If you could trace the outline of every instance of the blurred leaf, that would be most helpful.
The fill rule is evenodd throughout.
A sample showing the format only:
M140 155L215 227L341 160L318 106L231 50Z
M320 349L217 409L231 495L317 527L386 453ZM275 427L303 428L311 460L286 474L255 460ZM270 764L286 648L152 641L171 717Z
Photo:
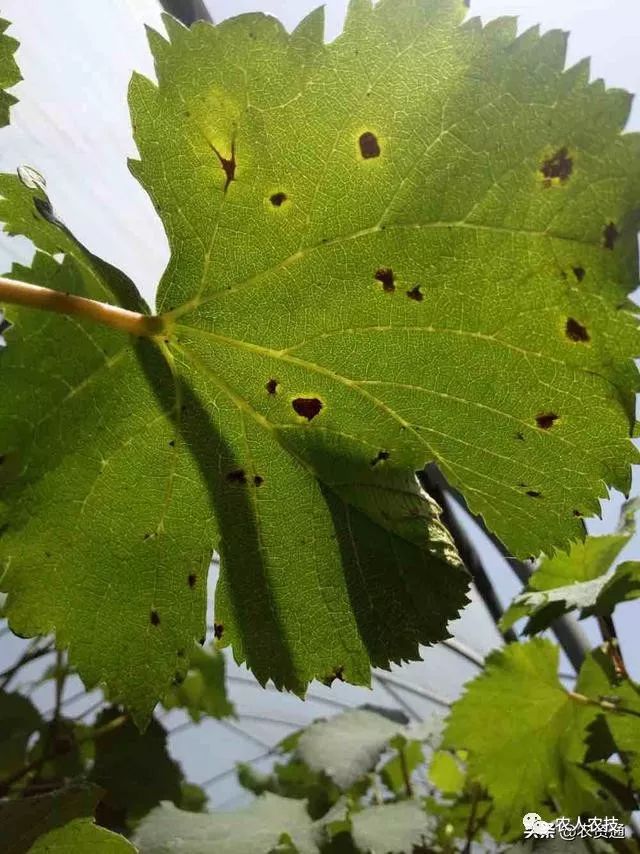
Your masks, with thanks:
M6 801L0 801L0 838L3 854L25 854L38 837L57 827L61 826L78 817L91 817L101 796L101 788L88 784L75 784L58 789L50 793Z
M317 831L307 813L304 802L266 793L253 801L249 807L233 812L219 812L208 814L186 813L167 803L155 808L139 825L133 838L141 854L173 854L179 847L189 854L260 854L276 849L285 834L292 840L299 854L316 854L319 850L316 841Z
M87 852L91 854L136 854L136 848L122 836L97 825L89 818L78 818L63 826L52 830L39 838L29 850L29 854L73 854L83 854Z
M389 790L398 796L405 796L410 795L411 781L411 775L425 760L421 741L408 740L403 736L394 736L389 745L398 752L380 769L380 777Z
M404 728L382 716L373 712L356 709L341 713L325 721L318 721L312 724L303 731L297 744L296 755L301 759L313 770L325 772L342 790L346 790L373 768L393 737Z
M153 719L142 734L131 720L127 720L124 724L99 735L95 740L95 763L90 775L91 780L107 790L103 800L109 808L117 813L124 811L129 822L136 821L164 799L179 803L182 795L181 791L182 773L180 767L170 756L167 749L167 733L157 719ZM94 724L101 729L120 716L121 712L114 708L104 709Z
M404 854L413 850L414 846L427 845L434 838L436 823L433 817L427 815L416 801L410 800L370 807L359 812L353 813L351 817L353 839L359 850L373 854Z
M465 774L453 754L447 751L437 751L434 755L431 761L428 774L430 782L443 794L449 796L461 794L464 788L465 780Z
M234 714L234 709L227 697L225 682L225 666L224 655L212 648L203 649L196 643L192 649L188 673L183 677L179 674L179 682L162 701L165 708L170 709L178 707L185 708L193 721L199 722L205 715L215 718L222 718Z
M29 699L17 693L9 693L0 689L0 783L22 767L27 762L27 745L33 733L37 732L44 724L39 712Z
M182 781L181 784L181 793L180 802L176 805L182 810L199 813L206 811L206 807L208 800L208 796L205 790L198 785Z

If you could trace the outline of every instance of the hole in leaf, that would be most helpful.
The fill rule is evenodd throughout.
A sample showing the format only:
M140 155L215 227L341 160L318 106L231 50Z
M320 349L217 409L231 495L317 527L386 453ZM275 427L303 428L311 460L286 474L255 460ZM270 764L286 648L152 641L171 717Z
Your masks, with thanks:
M325 677L322 681L325 686L330 687L336 679L344 683L344 666L337 666L332 672L332 673Z
M424 300L424 296L419 285L417 285L412 289L407 292L407 297L411 299L419 302Z
M567 320L565 329L567 337L574 342L587 342L590 340L590 336L586 327L573 318L568 318Z
M389 459L390 455L389 451L382 450L379 451L374 459L372 459L370 464L372 467L377 465L378 463L383 462Z
M572 173L573 165L572 158L569 156L567 147L562 147L553 155L542 163L540 170L546 181L548 187L553 179L555 179L562 183L566 182Z
M549 413L542 413L536 416L536 422L538 427L543 430L547 430L551 428L555 422L560 417L556 414L551 412Z
M613 222L609 222L606 226L603 232L603 247L612 251L619 236L618 230Z
M270 195L270 201L272 205L276 207L280 207L287 199L287 195L283 192L278 192Z
M264 478L263 477L259 475L255 475L253 479L253 482L256 487L260 487L263 483L264 482Z
M363 158L368 159L380 156L380 147L376 136L372 132L368 131L362 134L359 138L360 151Z
M188 576L188 584L191 589L193 589L196 585L197 580L197 576L196 573L190 573Z
M241 469L237 469L230 472L226 474L226 480L231 483L235 483L246 484L247 480L245 471Z
M292 401L292 406L295 412L300 416L310 421L318 415L323 406L322 401L317 398L297 398Z
M541 498L542 496L543 495L539 492L534 490L527 490L526 495L533 498Z
M269 379L265 386L268 394L272 395L276 394L278 384L277 380L272 378L273 379Z
M579 266L577 266L572 268L575 276L578 282L582 282L585 276L585 269Z
M218 641L222 638L224 630L224 625L220 623L214 623L214 636Z
M158 626L160 623L160 617L157 611L155 610L151 610L150 615L150 623L154 626Z
M381 283L384 291L388 293L391 293L395 291L394 277L393 272L390 268L385 267L381 267L374 273L374 278Z

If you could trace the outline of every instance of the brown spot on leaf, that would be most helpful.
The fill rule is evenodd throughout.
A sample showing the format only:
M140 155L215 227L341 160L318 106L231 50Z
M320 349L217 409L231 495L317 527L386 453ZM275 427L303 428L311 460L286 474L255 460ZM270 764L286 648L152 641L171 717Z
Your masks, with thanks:
M214 623L214 636L218 641L222 638L224 630L224 625L220 623Z
M573 512L573 516L577 518L582 518L583 516L583 514L580 510L576 509L575 509L571 512Z
M199 645L204 647L206 639L205 636L202 636L199 641Z
M224 189L225 194L230 184L235 178L236 161L235 154L235 140L233 140L231 144L231 154L230 158L227 158L222 155L215 146L212 146L213 150L218 158L226 178Z
M245 471L241 469L237 469L229 472L226 476L226 480L231 483L247 484L247 480Z
M418 302L423 301L424 296L419 285L415 285L411 290L407 291L407 296L408 298Z
M556 421L557 421L559 417L556 413L550 412L546 413L541 413L536 416L536 423L539 428L543 430L547 430L551 428Z
M177 671L174 675L172 682L173 686L176 687L180 685L184 682L185 678L184 674L182 674L178 672Z
M380 450L374 459L372 459L370 464L372 467L377 465L379 463L388 460L390 456L389 452L384 450Z
M587 342L591 339L587 329L575 319L570 317L567 320L565 329L567 337L574 342Z
M295 412L300 416L310 421L317 416L323 407L322 401L317 398L304 398L300 397L292 400L292 406Z
M515 438L520 441L525 441L525 437L523 433L520 431L519 431L515 433Z
M566 147L562 147L553 155L544 161L540 166L540 170L545 179L545 185L549 187L554 179L561 183L565 183L571 175L573 167L573 162Z
M176 652L177 657L181 658L185 657L185 650L183 649L178 649Z
M254 475L253 480L254 486L259 487L264 483L264 479L263 477L259 475Z
M175 443L176 444L174 439L173 439L168 442L170 443L168 443L171 448L175 447Z
M197 577L196 573L191 572L188 576L188 584L191 589L193 589L196 585L197 581Z
M160 617L156 609L150 611L150 621L151 625L156 626L160 625Z
M533 498L541 498L542 496L543 495L539 492L534 490L527 490L526 495Z
M618 230L613 222L609 222L604 229L603 234L603 247L612 251L619 236Z
M585 276L585 270L581 266L577 266L572 268L574 275L578 282L582 282Z
M395 291L395 287L393 271L389 268L385 267L381 267L374 273L374 278L381 283L384 291L388 293L391 293Z
M287 199L287 195L283 192L278 192L270 195L270 201L272 205L276 207L280 207Z
M378 157L380 154L380 147L376 135L369 131L362 133L359 140L360 151L363 158L368 159Z
M265 386L268 394L272 395L276 394L278 383L276 379L270 378Z

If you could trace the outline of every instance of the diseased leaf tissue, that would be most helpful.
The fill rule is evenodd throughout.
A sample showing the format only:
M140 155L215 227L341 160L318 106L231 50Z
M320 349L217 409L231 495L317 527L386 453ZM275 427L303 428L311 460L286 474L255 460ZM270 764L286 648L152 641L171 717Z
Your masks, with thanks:
M302 693L312 678L368 683L370 667L418 657L418 644L437 642L465 602L467 578L434 505L418 488L414 472L432 460L515 555L525 556L564 547L583 535L582 516L594 514L607 485L628 491L639 333L628 294L637 285L637 203L640 196L640 137L622 133L630 96L589 81L587 62L564 71L565 34L532 30L516 38L513 18L481 27L459 0L353 0L342 36L324 45L322 10L313 13L289 36L275 19L255 14L188 30L166 17L167 37L150 31L158 83L134 74L130 89L132 124L140 158L130 164L161 216L173 253L157 294L165 329L155 338L134 341L112 330L24 309L10 311L9 347L3 352L0 415L2 500L1 577L11 623L22 635L55 630L88 684L103 680L143 721L189 658L184 652L203 634L207 568L214 548L222 555L215 611L220 638L260 679ZM132 284L118 271L91 255L51 216L43 190L2 175L0 213L8 232L30 236L39 250L30 269L14 267L16 278L146 311Z

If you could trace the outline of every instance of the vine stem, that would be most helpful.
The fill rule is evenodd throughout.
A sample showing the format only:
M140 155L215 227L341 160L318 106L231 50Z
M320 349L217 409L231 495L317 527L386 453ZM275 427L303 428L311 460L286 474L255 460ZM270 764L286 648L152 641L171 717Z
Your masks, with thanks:
M101 324L138 337L151 337L163 334L166 327L166 320L159 316L142 314L117 306L92 300L87 298L23 282L0 277L0 303L9 303L80 318Z
M567 694L573 700L581 704L596 706L607 712L621 714L628 714L636 717L640 717L640 712L620 705L618 703L603 699L596 699L588 697L580 693L573 691L568 691Z
M629 679L629 675L627 671L612 616L598 616L598 623L604 643L605 651L612 661L616 674L620 678L625 679Z

